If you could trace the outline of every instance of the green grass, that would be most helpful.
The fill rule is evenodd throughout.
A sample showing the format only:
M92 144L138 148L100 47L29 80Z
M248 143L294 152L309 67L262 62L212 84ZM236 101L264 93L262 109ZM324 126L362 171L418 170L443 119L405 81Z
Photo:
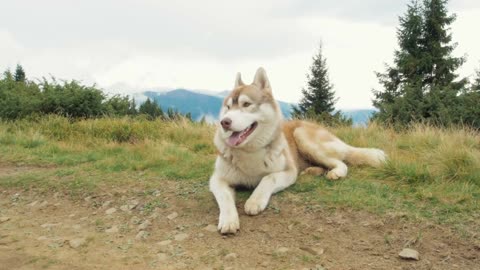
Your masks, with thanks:
M71 121L62 117L50 116L31 121L0 122L0 163L27 168L14 173L0 174L0 187L9 188L35 189L46 192L63 191L75 196L123 187L140 187L146 190L161 189L166 180L188 184L188 189L179 190L179 196L201 195L200 197L209 196L206 185L213 168L216 152L212 142L214 127L188 122L168 122L126 118ZM361 147L376 147L384 149L389 156L389 161L381 168L351 167L347 178L339 181L329 181L323 177L301 176L297 183L279 195L280 200L286 194L301 198L306 205L317 205L328 208L344 207L381 214L392 212L405 212L409 218L423 218L479 231L480 209L480 135L476 132L462 128L442 129L419 125L402 132L374 125L364 128L339 127L331 130L349 144ZM238 195L239 200L246 200L251 192L242 190ZM160 201L151 201L149 207L162 206Z

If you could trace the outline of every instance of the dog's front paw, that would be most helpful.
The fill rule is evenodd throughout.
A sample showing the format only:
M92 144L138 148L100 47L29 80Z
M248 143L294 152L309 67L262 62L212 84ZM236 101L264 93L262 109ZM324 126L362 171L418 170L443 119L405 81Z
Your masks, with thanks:
M223 234L234 234L240 229L240 225L238 215L237 216L233 215L220 215L219 219L218 230Z
M266 207L268 203L268 200L263 200L255 198L250 198L246 201L245 206L245 210L246 214L251 215L256 215L263 211Z

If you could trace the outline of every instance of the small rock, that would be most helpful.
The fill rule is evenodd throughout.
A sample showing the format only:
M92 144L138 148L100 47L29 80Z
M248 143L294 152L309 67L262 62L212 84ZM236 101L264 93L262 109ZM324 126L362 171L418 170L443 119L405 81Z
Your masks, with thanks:
M39 241L45 241L49 239L49 238L45 236L41 236L36 239Z
M170 214L166 217L170 220L172 220L178 217L178 213L176 212L174 212Z
M60 225L62 223L44 223L46 224L42 224L41 227L44 228L51 229L49 228L55 227Z
M227 254L224 258L225 258L225 260L231 261L236 259L237 258L237 254L235 253L231 253Z
M174 238L176 241L182 241L188 238L188 234L184 233L182 233L175 235Z
M119 228L115 225L110 228L105 230L106 233L117 233L119 232Z
M104 212L108 215L110 215L116 212L117 210L117 209L113 207L108 209Z
M317 256L322 255L324 253L324 249L323 248L311 247L305 246L301 246L300 249L309 253L312 255Z
M86 202L90 202L92 198L91 196L87 196L89 197L85 197L84 200Z
M46 208L44 207L48 206L48 202L47 201L43 201L39 206L39 208Z
M149 218L153 220L157 219L158 218L158 214L156 213L154 213L150 215Z
M140 220L137 216L133 216L130 221L130 223L136 225L141 223L141 218Z
M131 200L128 205L129 209L132 210L138 206L139 202L136 200Z
M287 229L288 227L288 230L292 230L294 228L294 224L289 224L291 225L288 225Z
M131 201L126 204L121 206L120 209L125 212L130 211L137 207L139 203L137 200L133 200Z
M205 227L203 229L210 232L217 232L218 228L217 230L217 226L210 224Z
M419 252L415 250L408 248L404 248L399 254L400 258L410 260L419 260Z
M171 244L173 242L170 240L166 240L156 243L161 246L166 246Z
M16 193L11 197L11 201L15 202L19 200L20 196L20 193Z
M281 247L279 248L274 252L280 254L284 254L288 252L289 250L289 249L285 247Z
M158 253L157 256L158 261L166 261L168 259L168 255L165 253Z
M76 214L70 214L69 216L70 218L75 217Z
M109 205L113 202L110 200L108 201L107 201L102 204L102 208L107 208L109 206L111 206Z
M10 217L0 217L0 223L2 223L6 222L10 220Z
M147 238L148 236L148 232L146 231L139 231L135 237L136 240L142 240Z
M70 226L75 230L79 230L83 227L81 225L77 224Z
M155 190L152 194L153 196L158 197L162 194L161 193L159 190Z
M33 207L37 205L38 201L35 201L29 204L28 205L29 207Z
M69 240L69 243L70 247L75 249L80 247L86 244L86 239L84 238L77 238L75 239Z
M203 238L204 236L204 234L203 233L199 233L197 236L200 238Z
M147 220L146 220L137 227L137 231L139 231L147 229L151 224L151 222Z

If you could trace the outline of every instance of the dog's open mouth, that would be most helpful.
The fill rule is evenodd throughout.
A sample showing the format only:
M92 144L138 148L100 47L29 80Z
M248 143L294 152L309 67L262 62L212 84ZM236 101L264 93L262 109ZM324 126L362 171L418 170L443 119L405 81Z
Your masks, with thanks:
M237 146L239 145L246 140L247 137L254 131L257 126L257 122L252 123L252 124L242 131L237 132L233 132L231 136L228 138L227 143L231 146Z

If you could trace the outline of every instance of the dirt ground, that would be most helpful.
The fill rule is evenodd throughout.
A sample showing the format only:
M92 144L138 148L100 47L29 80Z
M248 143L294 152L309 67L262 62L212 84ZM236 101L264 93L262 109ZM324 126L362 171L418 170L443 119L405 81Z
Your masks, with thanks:
M40 192L8 189L0 190L0 269L212 269L480 269L480 246L476 239L466 239L447 227L424 221L410 221L401 213L389 213L382 216L345 209L332 209L304 203L300 195L287 193L274 196L270 207L259 216L251 217L243 213L244 197L236 199L240 215L241 231L235 236L223 236L215 231L218 212L214 199L208 192L205 185L192 187L192 183L166 182L157 190L146 192L140 187L116 187L95 196L75 197L57 192ZM397 255L405 246L419 251L419 260L404 260ZM18 173L18 169L1 168L4 175Z

